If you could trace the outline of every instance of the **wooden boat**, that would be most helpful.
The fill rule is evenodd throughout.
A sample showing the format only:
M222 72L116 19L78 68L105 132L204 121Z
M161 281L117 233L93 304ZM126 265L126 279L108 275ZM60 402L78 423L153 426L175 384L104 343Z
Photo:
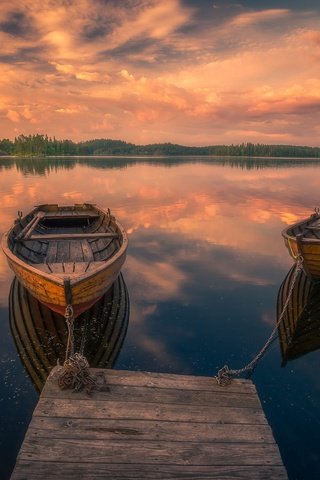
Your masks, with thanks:
M283 365L287 364L287 361L295 359L310 352L320 348L320 286L319 282L314 282L306 275L304 271L300 271L296 279L289 302L278 328L279 339ZM293 266L286 276L278 292L277 307L278 320L287 300L293 279L295 267Z
M12 283L9 296L9 314L11 331L21 360L38 391L41 390L52 368L57 365L58 360L62 365L65 359L68 332L64 317L48 308L31 295L15 277ZM126 286L121 273L108 291L88 310L80 315L74 325L75 351L79 351L81 347L91 367L102 368L112 368L121 349L126 334L129 317L129 298Z
M92 204L77 204L72 206L42 205L36 207L24 217L20 214L13 227L2 237L2 247L11 268L22 284L41 302L53 310L63 315L68 304L72 304L75 317L93 305L110 287L116 279L125 260L128 241L126 232L111 214L109 209L107 213Z
M282 231L282 235L284 238L285 244L288 249L291 256L295 261L300 254L303 258L303 267L307 275L313 280L320 279L320 215L318 210L308 218L298 222Z

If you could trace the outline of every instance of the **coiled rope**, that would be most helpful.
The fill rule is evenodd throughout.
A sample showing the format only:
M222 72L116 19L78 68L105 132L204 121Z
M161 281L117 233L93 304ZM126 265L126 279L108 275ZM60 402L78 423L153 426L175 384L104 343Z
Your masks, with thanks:
M262 358L274 340L275 340L279 325L282 321L292 295L293 289L296 282L298 276L303 267L303 258L300 254L296 260L295 268L289 290L288 295L280 315L276 324L268 339L264 345L258 353L253 359L253 360L246 365L242 368L238 369L230 369L228 365L224 365L221 369L218 370L218 374L214 377L217 383L221 386L226 386L230 384L232 380L232 377L238 376L244 373L252 373L258 363Z
M84 335L87 327L85 326L81 343L80 352L74 352L74 314L72 305L67 305L66 307L64 316L67 324L68 334L66 349L66 355L64 363L57 373L58 386L62 389L72 389L75 393L85 389L87 394L90 395L93 390L108 390L103 372L99 372L93 375L90 372L89 363L84 355L84 348L85 340Z

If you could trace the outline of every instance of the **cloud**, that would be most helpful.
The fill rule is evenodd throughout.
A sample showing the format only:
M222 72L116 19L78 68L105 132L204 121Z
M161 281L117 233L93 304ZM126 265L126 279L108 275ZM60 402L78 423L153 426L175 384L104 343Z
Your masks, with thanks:
M237 4L218 4L219 8L209 8L203 4L174 0L159 2L155 0L99 1L27 0L23 2L14 0L9 4L3 2L0 6L0 42L3 47L0 53L0 110L3 136L11 137L17 133L36 133L39 125L51 135L63 138L67 130L74 140L106 135L110 132L123 139L137 143L147 143L168 141L189 144L237 143L243 141L318 144L319 132L319 64L320 20L310 9L250 9Z
M19 113L14 110L8 110L6 117L12 122L14 123L18 123L20 121L20 117Z
M256 25L260 23L277 21L282 18L287 18L290 14L290 10L286 9L268 9L255 12L250 12L242 13L234 17L231 21L229 25L232 27L236 26L239 27L246 27L250 25Z
M148 300L148 303L155 303L161 301L179 297L181 294L181 287L187 276L173 264L162 261L146 262L133 257L128 257L126 264L126 275L129 281L135 285L135 292L141 300Z
M25 37L30 35L31 26L27 16L23 11L17 11L15 10L7 12L2 21L0 21L0 31L1 31L10 35L18 37Z

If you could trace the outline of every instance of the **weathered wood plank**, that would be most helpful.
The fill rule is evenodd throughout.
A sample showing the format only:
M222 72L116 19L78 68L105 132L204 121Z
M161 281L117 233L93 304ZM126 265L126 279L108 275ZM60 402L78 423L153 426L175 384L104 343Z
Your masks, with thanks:
M221 389L220 392L188 390L178 389L156 389L153 387L138 387L132 386L126 389L119 385L109 385L107 396L106 392L100 391L95 392L93 402L96 403L100 401L115 401L138 402L162 404L167 404L203 406L213 407L216 406L234 406L246 408L260 408L260 403L256 395L252 394L244 394L240 395L237 393L227 392ZM57 395L55 386L47 388L46 393L47 398L51 395L55 400L60 399L74 399L74 393L69 390L62 390ZM77 396L77 401L91 402L86 392L80 392Z
M51 220L58 220L62 217L66 219L71 219L75 217L78 218L86 218L95 219L100 217L101 216L97 213L91 212L89 211L85 213L74 211L62 211L58 213L60 214L46 212L45 214L45 218Z
M46 263L55 263L56 261L57 255L58 243L56 242L50 242L48 246L46 258Z
M61 262L57 263L47 263L48 267L52 273L57 274L62 274L64 273L63 268L63 266Z
M185 405L156 404L157 402L152 403L119 401L102 401L78 400L75 402L60 399L41 398L34 413L39 416L45 416L49 415L53 417L65 416L72 418L80 418L85 414L86 418L95 419L111 418L118 419L138 419L172 421L185 421L215 423L217 416L216 410L220 410L224 408L223 413L226 415L231 414L230 408L216 405L215 407L189 405L187 409Z
M75 263L73 262L64 262L62 267L65 273L70 273L68 274L74 273L75 269Z
M244 442L265 443L274 443L270 427L265 424L249 424L249 422L259 422L259 415L242 416L248 423L239 424L239 419L233 415L233 423L197 423L189 421L183 422L161 421L97 419L58 417L35 417L28 431L28 439L33 437L68 438L94 440L127 440L134 439L155 441L159 439L171 441L188 442L233 442L240 443Z
M168 388L188 390L207 391L220 393L225 392L229 393L248 394L252 393L256 394L256 389L254 385L250 380L240 379L235 379L227 386L223 387L219 386L213 377L201 376L183 375L163 373L153 372L129 371L122 370L104 369L103 371L107 380L108 385L140 386L159 388ZM42 395L47 395L46 391L53 385L48 381ZM98 372L102 369L90 369L94 373ZM95 262L97 264L104 262Z
M68 233L55 234L33 235L28 238L22 238L21 241L26 242L38 240L57 240L55 241L70 240L86 239L95 238L117 238L120 236L116 233L110 233L112 232L103 233L99 232L95 233L91 233L78 233L66 234Z
M48 264L42 263L40 264L36 264L35 267L36 268L46 273L52 273L52 270L50 268Z
M75 268L74 273L78 274L76 275L81 275L85 273L87 271L89 264L89 262L76 262L75 264Z
M241 443L209 443L201 442L201 447L198 443L188 442L146 441L128 440L124 441L112 441L112 449L109 443L102 440L93 440L89 441L82 439L60 439L57 443L46 437L36 438L26 438L18 457L23 460L41 461L45 458L49 461L58 461L63 458L64 462L78 462L84 455L93 462L98 463L154 464L195 465L282 465L281 459L278 451L274 444L252 444L248 445Z
M103 480L107 479L120 480L139 480L143 479L148 480L194 480L198 479L215 480L219 479L228 480L246 480L250 479L259 480L287 480L285 469L281 466L262 465L248 466L236 465L238 466L226 465L221 466L195 465L188 465L187 469L184 465L149 465L115 464L86 462L66 463L63 460L58 462L41 461L35 462L21 459L20 464L21 471L15 471L12 480L24 480L28 479L39 480L47 479L72 480Z
M60 263L69 262L70 260L70 245L68 241L64 242L58 242L57 262L62 262Z
M84 262L83 250L82 249L80 240L76 241L70 241L70 261L77 262Z
M94 260L93 253L91 248L87 240L86 239L81 241L81 246L83 254L84 261L90 262Z

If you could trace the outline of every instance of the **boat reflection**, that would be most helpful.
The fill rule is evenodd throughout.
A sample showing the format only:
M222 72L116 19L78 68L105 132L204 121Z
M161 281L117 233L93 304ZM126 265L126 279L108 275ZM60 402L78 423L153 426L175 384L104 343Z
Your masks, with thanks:
M287 308L278 328L279 340L283 366L289 361L316 350L320 348L320 282L312 282L302 269L297 276ZM278 292L277 307L277 318L279 319L289 293L292 283L294 274L295 266L293 266L286 276Z
M54 312L34 298L19 282L15 276L12 283L9 296L9 314L11 331L21 360L34 384L37 390L41 391L51 370L58 362L62 364L65 359L67 336L67 329L64 317ZM129 298L127 289L121 273L106 294L87 311L81 314L74 323L75 351L82 349L91 367L102 368L111 368L114 364L119 353L126 334L129 317Z

